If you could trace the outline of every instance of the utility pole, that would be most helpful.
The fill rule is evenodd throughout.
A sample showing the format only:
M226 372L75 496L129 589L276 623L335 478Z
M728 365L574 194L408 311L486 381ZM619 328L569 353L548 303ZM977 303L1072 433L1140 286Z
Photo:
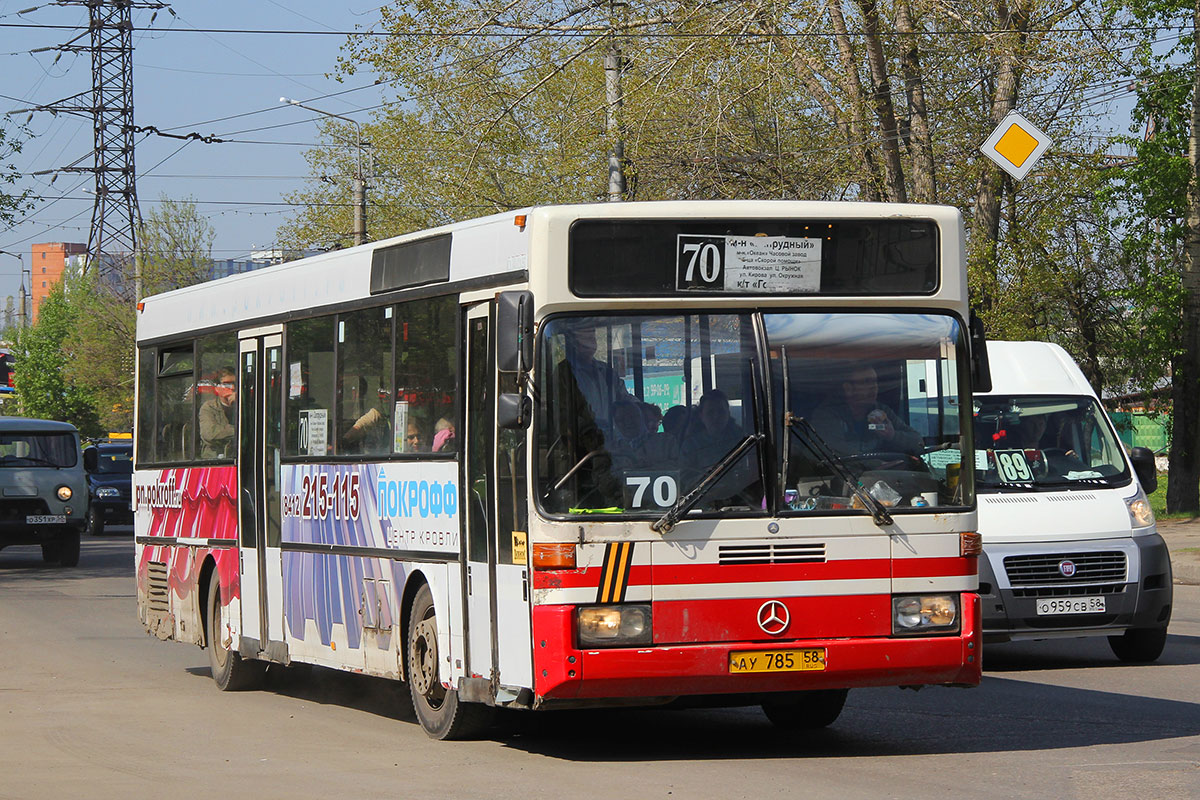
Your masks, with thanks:
M149 0L57 0L58 5L86 6L89 13L89 29L67 43L50 49L74 53L90 52L92 67L92 89L52 103L25 110L63 112L92 118L94 130L93 166L79 166L77 162L50 172L92 173L95 179L94 190L95 199L87 249L85 271L94 267L104 272L115 272L118 285L127 273L125 267L133 265L135 292L140 297L140 270L135 257L141 218L136 195L133 137L134 133L132 15L133 9L170 9L166 3Z
M608 202L618 202L625 199L627 185L624 170L625 159L621 113L623 99L621 79L625 64L616 36L618 22L623 29L628 4L623 0L610 0L610 26L609 49L605 56L606 120L606 132L610 145L608 155Z
M349 122L355 128L355 140L354 144L357 148L356 169L352 187L352 195L354 219L353 226L354 245L366 244L368 240L367 225L367 187L364 169L364 148L371 145L363 137L361 124L351 118L338 114L314 108L299 101L285 97L280 97L280 102L302 108L315 113Z
M28 319L26 314L27 302L27 297L25 285L25 275L28 270L30 277L30 286L32 290L32 272L24 267L23 258L23 253L1 250L0 253L13 256L17 258L20 264L20 284L19 293L20 315L20 328L28 327Z

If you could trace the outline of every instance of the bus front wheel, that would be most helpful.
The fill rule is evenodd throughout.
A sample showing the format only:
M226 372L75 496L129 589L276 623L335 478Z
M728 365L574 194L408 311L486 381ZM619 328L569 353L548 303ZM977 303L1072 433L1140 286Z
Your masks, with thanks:
M265 672L266 663L242 659L240 654L230 648L229 641L224 635L224 626L222 622L222 610L219 580L214 572L209 585L207 607L207 642L212 676L219 689L223 691L234 691L250 688L257 684Z
M838 718L844 706L848 693L848 689L835 689L833 690L814 690L798 692L764 702L762 706L764 713L773 724L782 729L792 731L815 730L829 726Z
M406 676L416 716L427 735L434 739L445 740L471 738L477 736L487 728L491 720L492 709L481 704L460 702L455 690L445 688L441 679L436 614L431 591L428 585L423 585L416 594L410 613L406 649Z

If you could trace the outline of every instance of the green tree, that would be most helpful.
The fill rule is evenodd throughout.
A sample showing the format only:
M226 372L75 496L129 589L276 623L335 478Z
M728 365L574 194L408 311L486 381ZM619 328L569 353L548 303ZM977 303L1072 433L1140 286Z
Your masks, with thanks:
M15 187L20 177L19 171L8 159L21 152L24 131L20 129L13 130L5 126L4 120L0 118L0 187ZM0 191L0 223L12 225L21 214L32 207L30 189L25 189L18 192Z
M72 290L58 282L40 306L37 323L21 331L14 349L15 361L15 383L18 406L23 416L67 421L77 426L84 435L99 435L102 431L91 389L71 379L67 368L73 356L68 342L80 312L73 302Z

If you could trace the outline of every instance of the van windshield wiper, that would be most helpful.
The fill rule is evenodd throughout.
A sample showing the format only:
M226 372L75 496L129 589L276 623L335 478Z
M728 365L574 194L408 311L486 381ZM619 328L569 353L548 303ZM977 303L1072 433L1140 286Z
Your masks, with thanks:
M765 434L758 432L747 435L702 475L696 486L683 496L657 520L651 523L650 528L657 533L667 533L675 526L683 515L687 513L728 470L741 459L743 455L765 438Z
M807 419L789 411L785 413L784 424L793 435L819 459L827 463L870 512L876 525L882 527L892 525L894 521L883 505L862 486L840 457L817 432ZM804 437L799 433L798 428L804 428Z

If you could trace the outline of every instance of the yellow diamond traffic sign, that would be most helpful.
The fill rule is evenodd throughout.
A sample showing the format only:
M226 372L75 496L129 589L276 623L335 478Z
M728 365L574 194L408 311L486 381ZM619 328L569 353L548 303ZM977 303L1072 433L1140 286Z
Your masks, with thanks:
M1016 179L1022 179L1034 166L1051 143L1050 138L1019 113L1009 112L981 147L981 152Z

